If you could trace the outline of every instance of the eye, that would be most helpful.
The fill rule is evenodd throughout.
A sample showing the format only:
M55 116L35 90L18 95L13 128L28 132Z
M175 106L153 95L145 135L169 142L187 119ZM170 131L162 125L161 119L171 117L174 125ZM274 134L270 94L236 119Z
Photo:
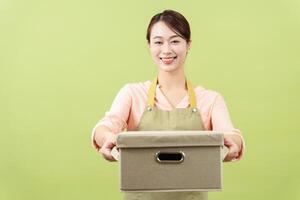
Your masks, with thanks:
M159 41L155 41L157 42L154 42L154 44L161 44L163 43Z
M173 43L175 44L181 42L178 40L174 40L170 42Z

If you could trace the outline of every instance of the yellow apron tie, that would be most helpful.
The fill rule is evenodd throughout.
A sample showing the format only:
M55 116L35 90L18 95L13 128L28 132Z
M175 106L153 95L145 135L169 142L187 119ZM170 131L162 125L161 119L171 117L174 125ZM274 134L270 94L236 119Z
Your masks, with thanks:
M155 96L156 88L158 80L158 77L155 77L155 78L152 82L148 92L148 108L153 108L154 106L155 100Z
M196 97L193 86L192 85L188 80L187 82L187 86L188 90L189 100L190 107L191 107L193 112L196 112L197 110L197 104Z

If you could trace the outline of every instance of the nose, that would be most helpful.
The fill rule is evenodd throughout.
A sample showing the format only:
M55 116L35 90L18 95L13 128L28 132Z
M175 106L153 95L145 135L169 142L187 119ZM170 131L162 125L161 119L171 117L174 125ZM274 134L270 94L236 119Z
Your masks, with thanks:
M172 50L171 45L170 47L169 43L165 43L164 45L163 43L162 49L162 53L168 55L166 54L171 54Z

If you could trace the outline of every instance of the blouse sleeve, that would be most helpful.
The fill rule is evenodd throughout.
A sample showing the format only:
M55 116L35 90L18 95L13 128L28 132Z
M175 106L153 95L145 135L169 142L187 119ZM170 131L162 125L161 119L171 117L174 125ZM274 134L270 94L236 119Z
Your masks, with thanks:
M127 123L132 102L129 88L129 84L126 84L118 93L112 103L110 110L106 112L104 117L96 124L92 131L92 135L91 138L93 147L97 149L97 150L100 148L95 141L94 136L96 128L101 125L106 127L116 134L127 128Z
M245 142L243 137L239 129L234 128L231 121L228 110L223 97L219 94L217 94L211 110L212 130L217 131L229 132L233 133L237 135L241 138L242 144L241 150L238 157L231 161L236 161L241 159L243 154L244 154L245 148Z

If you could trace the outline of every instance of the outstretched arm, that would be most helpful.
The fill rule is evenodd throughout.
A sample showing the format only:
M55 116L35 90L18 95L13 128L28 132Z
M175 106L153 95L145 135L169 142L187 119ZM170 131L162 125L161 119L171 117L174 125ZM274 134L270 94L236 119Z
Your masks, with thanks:
M228 147L229 151L227 155L224 160L224 161L228 162L229 161L235 161L240 160L244 152L245 145L244 140L241 133L238 129L234 128L231 121L227 107L223 98L220 94L218 94L215 99L214 103L211 110L211 114L212 130L225 132L224 133L224 145Z
M105 159L109 161L115 161L115 159L111 156L111 152L112 148L116 145L116 138L117 134L127 128L127 123L131 106L131 97L129 89L129 85L127 84L120 90L115 98L109 111L105 113L105 116L97 123L92 132L92 144L95 149L100 152Z

